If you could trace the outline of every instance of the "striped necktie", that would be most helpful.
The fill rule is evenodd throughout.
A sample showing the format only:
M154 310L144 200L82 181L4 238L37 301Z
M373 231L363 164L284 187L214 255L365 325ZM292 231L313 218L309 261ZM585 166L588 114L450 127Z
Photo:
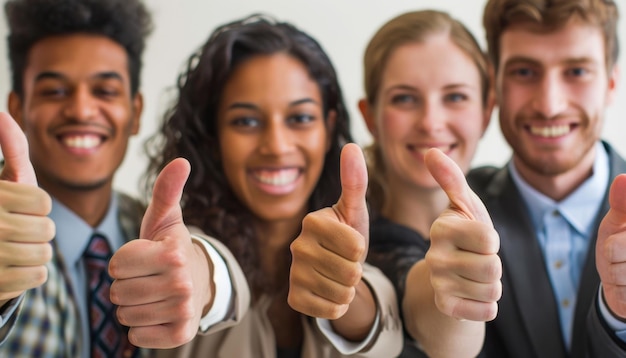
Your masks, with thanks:
M137 349L128 341L127 330L116 321L115 314L115 307L110 300L110 288L112 280L108 273L108 263L112 255L111 249L105 237L98 233L94 233L83 255L87 271L89 295L88 300L91 331L91 358L123 357L133 357Z

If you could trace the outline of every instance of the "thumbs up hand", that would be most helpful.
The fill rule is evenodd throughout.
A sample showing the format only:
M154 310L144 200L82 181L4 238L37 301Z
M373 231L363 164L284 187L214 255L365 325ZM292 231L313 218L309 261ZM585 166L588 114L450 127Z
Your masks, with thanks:
M602 284L604 298L607 305L611 312L622 319L626 319L626 275L623 274L626 272L626 175L623 174L616 177L609 191L609 199L610 209L602 221L599 227L598 236L596 244L596 265Z
M55 234L55 226L52 220L47 217L51 209L51 198L47 193L38 187L35 173L29 158L27 140L19 126L8 114L0 113L0 145L5 161L0 176L0 307L9 300L18 296L26 290L42 285L47 279L47 269L45 265L52 259L52 249L49 241L53 239Z
M369 218L365 198L367 187L367 170L361 149L355 144L348 144L342 149L341 164L341 177L342 193L337 203L331 208L326 208L307 214L303 221L301 234L291 243L292 260L288 303L295 310L313 317L332 319L349 316L349 309L358 301L364 301L369 309L373 307L373 312L366 314L357 312L352 319L356 325L361 320L365 328L375 318L376 310L369 288L361 280L363 263L367 254L369 235Z
M429 266L431 283L435 294L435 304L442 313L455 318L479 321L493 320L497 314L497 301L501 298L502 289L501 282L502 264L498 254L500 239L482 202L469 187L463 173L455 162L438 149L431 149L426 153L425 162L431 174L446 193L450 201L450 207L439 216L432 225L430 233L431 246L426 255L426 262Z
M152 200L146 211L141 225L140 238L126 243L112 257L109 266L110 275L115 279L111 287L111 302L118 305L117 316L120 323L130 327L128 335L129 341L135 345L148 348L172 348L183 344L191 340L197 332L203 311L212 298L210 268L212 264L201 248L193 243L188 230L183 222L180 201L186 181L190 172L190 165L185 159L176 159L167 165L162 171L155 182Z

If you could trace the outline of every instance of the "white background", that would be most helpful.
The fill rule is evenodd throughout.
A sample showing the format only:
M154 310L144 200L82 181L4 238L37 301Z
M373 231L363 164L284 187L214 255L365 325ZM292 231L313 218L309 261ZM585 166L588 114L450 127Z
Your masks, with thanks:
M358 143L364 145L371 140L357 109L357 102L364 94L362 83L362 57L366 44L376 30L389 19L403 12L429 8L444 10L463 22L474 34L484 47L485 43L481 17L485 0L330 0L144 0L152 12L155 29L149 39L144 58L144 68L142 74L142 89L145 99L145 109L140 134L132 139L127 156L115 179L115 188L133 194L139 194L138 181L146 166L146 159L143 153L143 140L156 131L164 110L171 99L166 91L174 85L179 71L188 56L207 39L211 31L220 24L257 12L267 13L281 20L291 22L317 39L329 54L338 72L348 107L352 117L352 129ZM622 51L619 63L623 73L615 103L607 110L603 137L611 142L621 154L626 154L626 39L626 18L619 25L620 42ZM496 114L479 147L473 165L491 164L500 165L506 162L510 154L510 149L500 134ZM10 85L5 39L7 34L6 22L3 15L0 22L0 111L6 111L6 100ZM626 14L626 3L620 2L622 14Z

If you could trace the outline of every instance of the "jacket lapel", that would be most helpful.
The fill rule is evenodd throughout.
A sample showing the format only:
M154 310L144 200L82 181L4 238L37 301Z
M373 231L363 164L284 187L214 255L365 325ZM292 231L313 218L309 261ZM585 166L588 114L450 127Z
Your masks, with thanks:
M504 317L499 323L497 318L495 324L501 326L500 332L507 332L507 328L521 323L531 342L524 342L523 337L514 337L521 332L509 329L511 340L523 344L531 344L536 355L547 357L559 357L566 356L562 339L555 339L555 335L561 337L558 311L541 250L525 205L508 172L506 167L497 173L488 187L485 201L501 240L500 256L503 262L503 297L499 304Z

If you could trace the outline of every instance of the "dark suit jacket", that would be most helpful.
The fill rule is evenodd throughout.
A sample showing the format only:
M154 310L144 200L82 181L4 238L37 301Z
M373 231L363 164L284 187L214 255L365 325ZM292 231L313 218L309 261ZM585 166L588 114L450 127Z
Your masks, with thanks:
M595 246L598 226L609 209L607 193L600 193L603 197L603 202L595 222L595 232L592 237L581 277L575 312L571 354L568 353L562 338L557 305L543 257L527 208L505 165L504 169L480 168L472 170L468 176L469 183L486 205L501 240L500 256L503 264L503 294L499 304L498 318L487 324L487 334L482 356L489 357L626 357L626 346L605 326L605 322L599 317L597 298L600 281L595 264ZM626 172L626 163L608 144L603 143L609 155L610 165L610 182L616 175Z

